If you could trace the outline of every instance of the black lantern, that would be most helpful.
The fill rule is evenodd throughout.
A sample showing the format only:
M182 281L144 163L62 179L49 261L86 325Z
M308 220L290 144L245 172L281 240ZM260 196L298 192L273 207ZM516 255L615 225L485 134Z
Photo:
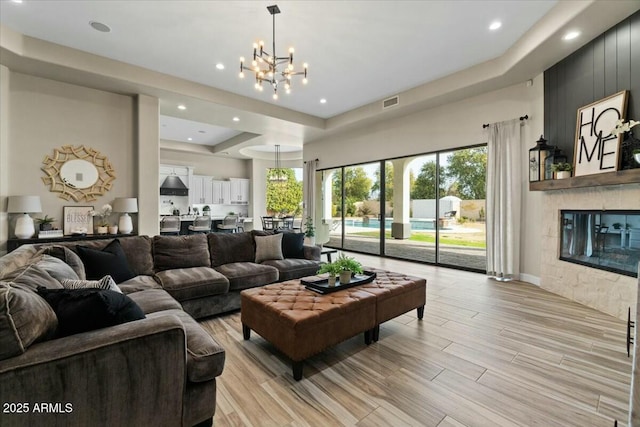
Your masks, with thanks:
M554 147L547 144L547 139L546 141L541 134L540 140L536 141L537 145L529 150L529 181L531 182L540 181L545 179L545 160L553 151Z
M552 147L551 154L546 157L544 167L544 180L550 180L554 179L554 172L551 165L563 163L567 163L567 157L562 150L556 147Z

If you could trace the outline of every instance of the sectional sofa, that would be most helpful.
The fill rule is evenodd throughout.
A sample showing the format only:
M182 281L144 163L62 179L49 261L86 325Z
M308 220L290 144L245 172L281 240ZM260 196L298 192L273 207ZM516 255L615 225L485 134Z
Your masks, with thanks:
M224 370L225 350L194 320L240 308L240 290L314 274L320 263L320 248L302 245L299 237L270 235L264 232L254 231L245 233L174 236L135 236L113 240L97 240L48 245L26 245L0 259L0 394L9 406L0 416L0 425L49 425L53 426L122 425L184 426L210 425L215 411L216 379ZM60 337L61 318L41 296L49 289L60 289L67 275L83 279L90 273L101 275L106 267L118 280L117 288L142 310L143 319Z

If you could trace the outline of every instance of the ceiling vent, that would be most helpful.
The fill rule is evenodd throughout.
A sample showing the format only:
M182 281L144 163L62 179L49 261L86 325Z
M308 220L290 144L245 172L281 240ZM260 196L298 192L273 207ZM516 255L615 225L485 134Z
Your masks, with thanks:
M396 95L396 96L383 100L383 110L386 109L399 105L399 96Z

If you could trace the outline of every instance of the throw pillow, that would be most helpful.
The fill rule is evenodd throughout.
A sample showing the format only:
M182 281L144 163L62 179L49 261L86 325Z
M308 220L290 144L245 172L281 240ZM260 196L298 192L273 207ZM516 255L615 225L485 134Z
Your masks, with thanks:
M113 291L100 289L84 289L72 290L66 289L54 290L38 287L38 294L42 296L53 309L58 319L58 336L65 336L107 327L145 318L144 314L139 306L127 296Z
M295 258L304 259L304 240L305 236L304 233L284 232L282 234L282 250L284 258Z
M129 267L127 259L118 239L115 239L101 250L94 249L84 246L76 246L78 253L84 264L86 272L87 279L94 280L100 279L109 274L117 284L130 279L136 276Z
M50 255L59 259L63 261L67 264L74 270L78 277L78 278L83 280L86 279L86 273L82 261L77 254L67 247L62 245L49 245L44 247L40 251L40 253Z
M256 252L255 262L260 263L267 260L280 260L284 259L282 251L282 234L276 234L269 236L255 236Z
M61 282L63 288L68 289L85 289L92 288L109 290L117 292L122 294L122 292L110 275L108 275L99 280L76 280L66 279Z
M43 254L40 260L36 262L36 265L49 273L49 275L60 282L67 279L77 280L79 277L75 271L66 263L60 259L47 254Z
M15 287L8 283L0 282L0 361L24 353L32 343L52 337L57 325L56 315L49 305L39 296L35 292L25 289Z

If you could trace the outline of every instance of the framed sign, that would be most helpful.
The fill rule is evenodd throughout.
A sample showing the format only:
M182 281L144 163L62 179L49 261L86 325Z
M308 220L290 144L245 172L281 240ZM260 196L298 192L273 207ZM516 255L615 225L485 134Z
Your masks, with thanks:
M574 176L579 176L616 171L618 167L620 146L622 135L612 135L611 131L615 128L617 120L625 118L627 102L627 90L615 94L578 109L577 114L576 135L574 155Z
M92 206L63 206L63 225L64 235L83 234L93 234L93 216L91 216L89 212L95 208Z

